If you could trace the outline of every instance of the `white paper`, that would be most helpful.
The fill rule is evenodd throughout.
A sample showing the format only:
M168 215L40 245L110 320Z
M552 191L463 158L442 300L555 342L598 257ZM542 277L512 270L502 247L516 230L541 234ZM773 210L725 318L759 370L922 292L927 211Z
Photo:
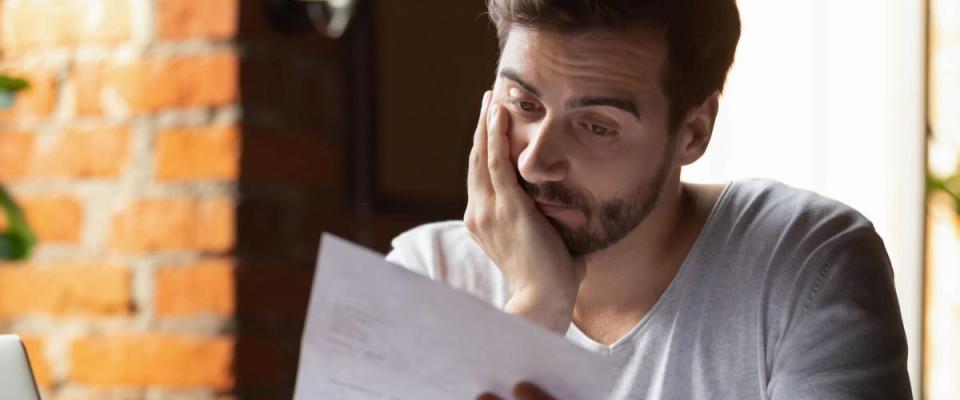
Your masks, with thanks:
M560 400L597 400L607 398L616 378L612 362L607 358L579 347L559 335L518 317L509 315L478 299L385 261L383 256L326 233L322 242L303 336L295 399L373 400L471 400L487 390L507 399L511 387L521 379L535 382Z

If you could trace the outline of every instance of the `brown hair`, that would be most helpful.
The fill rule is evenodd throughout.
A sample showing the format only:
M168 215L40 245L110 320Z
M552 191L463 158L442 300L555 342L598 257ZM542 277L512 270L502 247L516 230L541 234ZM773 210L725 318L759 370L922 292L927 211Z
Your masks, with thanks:
M677 128L689 111L700 104L713 92L722 90L728 70L732 64L740 32L739 14L735 0L487 0L488 14L496 27L502 50L513 25L534 29L570 33L595 30L604 31L619 31L639 27L653 29L663 35L669 52L660 83L670 103L669 123L671 130Z

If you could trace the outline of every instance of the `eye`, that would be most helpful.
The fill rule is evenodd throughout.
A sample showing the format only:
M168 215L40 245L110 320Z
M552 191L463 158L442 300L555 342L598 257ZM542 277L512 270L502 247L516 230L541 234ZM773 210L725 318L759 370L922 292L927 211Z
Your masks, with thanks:
M595 123L585 123L584 126L593 134L597 136L611 136L617 133L616 131L605 126Z
M506 102L519 111L526 113L533 113L542 109L539 103L531 100L531 97L520 90L516 88L510 88L508 91L508 96Z
M517 103L520 108L524 111L530 112L535 111L538 109L537 105L530 101L518 100Z
M514 98L506 101L507 103L519 111L526 113L532 113L536 112L540 110L540 106L536 103L532 101Z

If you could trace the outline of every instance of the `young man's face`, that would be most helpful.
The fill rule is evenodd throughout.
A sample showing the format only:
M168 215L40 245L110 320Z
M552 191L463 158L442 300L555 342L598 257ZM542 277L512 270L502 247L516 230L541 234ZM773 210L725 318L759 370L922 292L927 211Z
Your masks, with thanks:
M666 180L674 172L672 135L668 133L668 101L660 84L667 48L658 35L636 32L629 35L597 32L570 34L553 33L513 27L503 49L494 90L494 101L504 104L510 115L511 156L517 168L521 183L562 236L571 252L578 255L600 250L620 240L636 227L654 207Z

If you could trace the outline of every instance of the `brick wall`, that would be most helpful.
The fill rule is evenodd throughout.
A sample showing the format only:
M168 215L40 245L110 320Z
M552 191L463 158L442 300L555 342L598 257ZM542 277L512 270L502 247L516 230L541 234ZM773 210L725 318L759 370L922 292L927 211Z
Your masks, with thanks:
M359 221L346 199L346 138L342 111L344 82L340 44L312 35L289 36L272 33L259 0L4 0L0 4L0 71L25 77L33 84L12 109L0 111L0 179L22 205L41 242L28 262L0 265L0 331L23 335L45 398L83 399L144 398L289 398L293 387L299 342L318 238L324 229L355 239Z

